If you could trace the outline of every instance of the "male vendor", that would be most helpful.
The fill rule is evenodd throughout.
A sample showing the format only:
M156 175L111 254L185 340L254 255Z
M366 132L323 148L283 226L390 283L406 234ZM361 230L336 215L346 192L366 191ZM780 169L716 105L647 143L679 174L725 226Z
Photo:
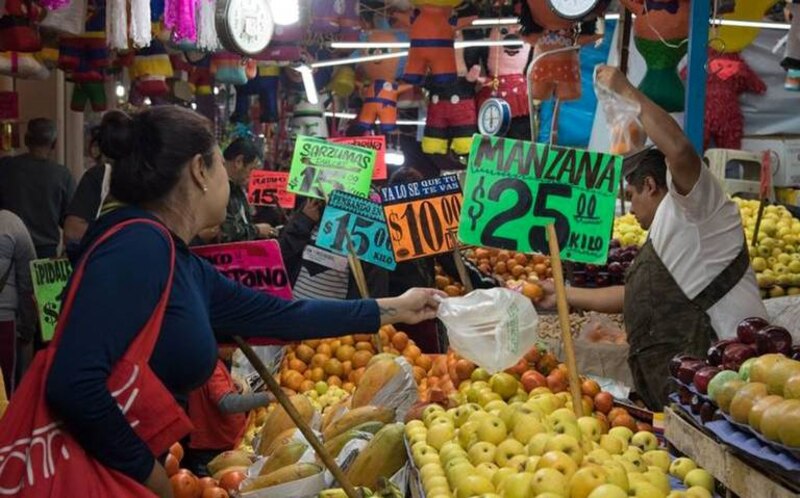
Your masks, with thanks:
M610 313L623 312L630 347L629 362L637 393L651 409L661 411L667 402L669 387L668 361L676 354L682 352L703 356L714 339L734 336L739 321L752 316L767 317L749 261L739 212L671 116L636 89L618 69L606 66L598 69L597 78L600 84L640 105L643 127L658 149L649 149L624 160L623 170L632 211L643 228L649 229L649 238L627 273L625 285L599 289L567 288L568 304L578 308ZM545 304L551 306L555 298L549 293Z

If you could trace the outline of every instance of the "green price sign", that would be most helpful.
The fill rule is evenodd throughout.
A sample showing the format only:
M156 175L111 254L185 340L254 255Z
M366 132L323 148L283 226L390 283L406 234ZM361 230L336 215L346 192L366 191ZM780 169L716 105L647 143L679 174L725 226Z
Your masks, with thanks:
M50 341L54 334L61 306L61 296L64 289L72 272L72 267L67 259L41 259L30 262L30 266L35 299L39 318L43 341Z
M362 197L367 197L376 161L376 150L350 145L331 143L321 139L300 135L296 141L290 169L287 191L309 197L323 199L336 189Z
M472 145L464 191L464 200L459 227L459 238L465 243L524 252L549 252L545 226L554 223L562 257L573 261L602 265L606 260L621 169L622 157L581 150L507 139L476 135Z

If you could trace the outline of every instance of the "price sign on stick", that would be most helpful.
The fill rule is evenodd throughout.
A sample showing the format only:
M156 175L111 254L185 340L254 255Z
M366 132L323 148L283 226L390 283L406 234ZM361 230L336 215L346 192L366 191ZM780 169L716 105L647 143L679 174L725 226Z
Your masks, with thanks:
M328 141L335 143L347 144L370 149L375 150L376 154L376 159L372 179L375 180L385 180L387 177L387 168L385 160L386 148L386 140L384 135L378 136L344 137L329 138Z
M342 191L333 191L325 208L315 245L338 254L348 255L350 246L357 258L393 271L396 266L383 212L379 204Z
M291 165L287 191L301 195L321 199L335 190L345 191L363 197L367 197L375 163L376 154L374 150L348 145L332 143L316 138L301 135L297 137Z
M31 261L30 266L34 295L37 307L43 341L50 341L54 334L61 306L61 297L73 269L67 259L42 259Z
M465 243L525 252L548 252L545 226L551 223L555 225L561 256L572 261L596 264L605 264L613 219L615 201L621 170L621 157L613 155L494 137L476 136L471 150L464 193L464 204L458 236Z
M281 172L257 170L252 172L249 180L248 191L248 198L251 205L258 206L278 206L287 209L291 209L295 207L296 195L288 192L287 191L289 172Z
M403 261L452 251L456 243L454 233L459 224L459 217L461 212L462 196L458 178L454 175L447 175L433 179L390 186L382 189L383 204L396 261Z

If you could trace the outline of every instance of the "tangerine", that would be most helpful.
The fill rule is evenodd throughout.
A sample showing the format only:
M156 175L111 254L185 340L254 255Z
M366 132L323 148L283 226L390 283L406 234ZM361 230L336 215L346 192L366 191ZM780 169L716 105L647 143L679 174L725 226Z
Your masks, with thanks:
M518 253L514 255L514 260L519 264L525 266L528 262L528 258L525 254L521 253Z
M295 353L296 357L307 364L311 361L312 358L315 353L315 350L309 346L305 344L301 344L296 348Z
M353 367L357 369L363 367L365 367L372 357L374 355L369 351L364 350L360 350L355 352L352 359L352 363Z
M311 362L311 366L314 367L322 367L326 361L331 357L328 355L317 353L312 357Z
M408 335L403 332L397 332L392 338L391 342L393 346L397 349L401 351L405 349L408 345L409 341Z
M317 354L322 354L326 355L330 357L332 353L332 349L331 345L323 343L319 345L316 349Z
M454 285L448 285L443 289L446 294L451 297L457 297L461 295L461 290L458 286Z
M352 335L348 335L340 338L341 344L343 345L352 346L355 344L355 340L353 336Z
M403 356L410 360L412 364L415 363L417 358L421 355L421 349L414 344L409 344L402 352Z
M336 351L336 357L338 360L343 362L351 360L355 352L355 348L351 345L341 345Z
M494 273L497 275L501 275L505 274L508 270L507 271L507 266L505 262L497 262L494 266Z
M342 364L337 358L332 358L325 362L324 367L325 373L331 376L336 376L341 377L343 373L343 368Z
M305 392L313 390L315 386L315 382L310 380L305 380L301 383L300 388L300 392Z
M421 368L426 371L430 370L432 365L432 360L430 356L425 354L421 354L415 361L415 365Z
M298 359L294 359L289 361L289 368L302 374L306 371L307 367L306 363Z
M352 361L343 361L342 364L343 372L343 376L347 377L352 371L353 369Z
M365 341L360 341L355 344L355 349L358 351L363 351L374 352L374 348L371 342Z
M329 386L333 386L342 387L343 383L340 377L334 375L328 378L327 382Z
M320 367L315 367L310 370L311 374L309 379L315 382L316 382L320 381L324 379L325 375L324 369Z

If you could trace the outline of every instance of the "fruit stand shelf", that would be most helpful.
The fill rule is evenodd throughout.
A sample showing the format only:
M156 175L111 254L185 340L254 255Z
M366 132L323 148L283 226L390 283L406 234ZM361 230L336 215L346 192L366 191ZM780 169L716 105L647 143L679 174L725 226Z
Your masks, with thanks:
M730 491L740 497L779 498L797 497L798 494L778 482L779 477L772 474L765 473L736 456L729 447L717 441L684 417L675 409L667 407L664 414L665 434L667 441L680 452L693 459L710 473Z

